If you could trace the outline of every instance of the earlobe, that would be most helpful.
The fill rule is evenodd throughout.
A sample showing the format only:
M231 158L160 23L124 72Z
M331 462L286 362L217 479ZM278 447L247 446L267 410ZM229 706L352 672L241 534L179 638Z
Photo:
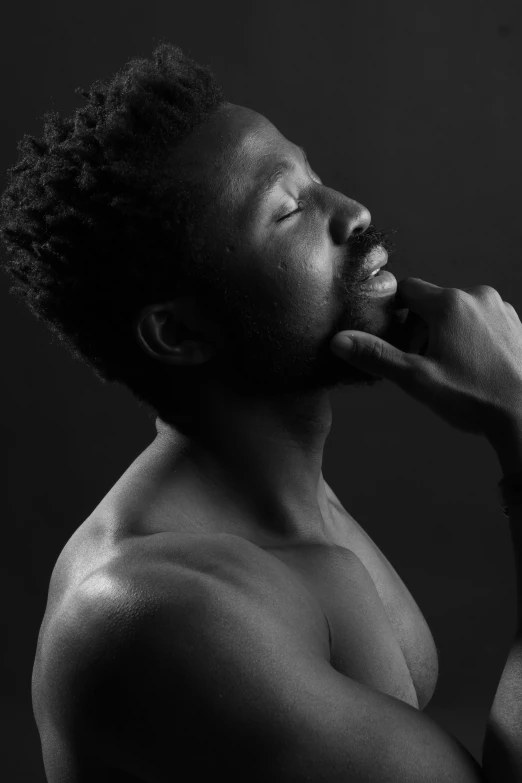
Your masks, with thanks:
M209 346L198 341L184 340L178 348L178 349L183 355L183 364L192 365L197 365L205 363L211 358L211 351Z

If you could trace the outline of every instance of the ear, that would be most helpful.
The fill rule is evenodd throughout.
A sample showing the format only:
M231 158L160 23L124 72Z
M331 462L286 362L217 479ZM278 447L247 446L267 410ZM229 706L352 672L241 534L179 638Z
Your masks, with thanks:
M145 352L154 358L164 363L189 366L205 363L210 359L213 353L213 347L211 343L205 340L205 333L193 309L185 303L180 301L151 305L142 310L135 324L135 332L139 344Z

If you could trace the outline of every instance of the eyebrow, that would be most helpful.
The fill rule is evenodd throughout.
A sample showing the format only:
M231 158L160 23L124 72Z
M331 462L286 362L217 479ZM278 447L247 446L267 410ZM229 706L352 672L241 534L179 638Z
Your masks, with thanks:
M295 170L296 164L287 160L278 164L263 180L260 186L253 194L249 211L255 209L258 205L275 187L280 180L289 173ZM306 163L308 163L308 159L304 147L296 145L303 155Z

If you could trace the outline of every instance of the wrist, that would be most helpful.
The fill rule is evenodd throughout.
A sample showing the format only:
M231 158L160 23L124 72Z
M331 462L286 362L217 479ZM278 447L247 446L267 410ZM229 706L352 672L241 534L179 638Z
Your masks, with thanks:
M488 441L493 448L498 458L504 477L508 476L515 473L522 472L522 413L518 416L510 416L497 421L485 434Z

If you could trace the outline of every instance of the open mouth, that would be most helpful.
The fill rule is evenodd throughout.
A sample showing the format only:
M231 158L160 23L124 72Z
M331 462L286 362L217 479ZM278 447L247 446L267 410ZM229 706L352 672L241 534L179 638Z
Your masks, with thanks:
M368 277L364 278L364 281L366 281L374 278L378 276L384 271L387 269L387 264L384 264L383 266L373 271Z

